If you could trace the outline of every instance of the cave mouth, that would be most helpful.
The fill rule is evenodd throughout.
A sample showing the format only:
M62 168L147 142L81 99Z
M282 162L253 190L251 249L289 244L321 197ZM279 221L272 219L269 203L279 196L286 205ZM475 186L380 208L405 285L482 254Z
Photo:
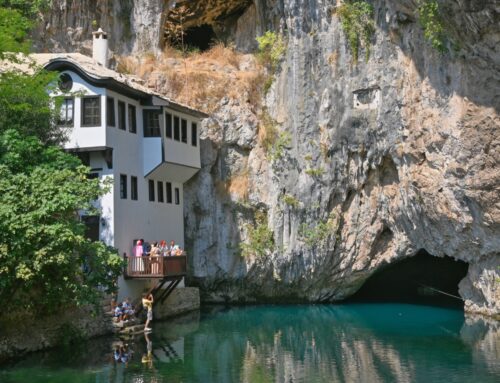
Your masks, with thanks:
M407 303L459 308L463 309L463 300L459 299L458 284L467 275L468 263L461 261L457 261L449 257L442 258L433 256L423 249L414 256L387 266L373 274L355 294L346 300L346 302L366 303L383 302Z
M211 25L206 24L189 28L185 31L184 40L185 45L190 49L198 49L203 52L208 50L212 45L217 38L217 37Z

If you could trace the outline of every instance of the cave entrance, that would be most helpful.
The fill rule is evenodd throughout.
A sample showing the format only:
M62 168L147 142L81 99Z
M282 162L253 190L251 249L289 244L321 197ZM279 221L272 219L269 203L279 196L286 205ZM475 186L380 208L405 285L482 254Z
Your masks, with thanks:
M204 24L199 26L189 28L185 31L184 40L186 46L190 49L195 48L204 51L208 50L216 39L216 35L212 27L208 24Z
M387 266L371 276L357 292L346 301L349 302L390 302L424 304L451 307L463 308L463 301L459 299L458 284L467 274L468 266L467 262L457 261L449 257L440 258L433 256L423 249L414 256Z

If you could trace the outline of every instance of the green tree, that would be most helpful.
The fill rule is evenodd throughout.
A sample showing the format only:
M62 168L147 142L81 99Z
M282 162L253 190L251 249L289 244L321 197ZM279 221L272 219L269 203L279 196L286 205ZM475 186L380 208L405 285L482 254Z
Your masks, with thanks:
M94 213L91 202L99 198L107 189L97 181L89 179L89 169L82 165L79 159L65 152L58 146L64 139L64 133L56 124L58 112L57 101L51 98L48 93L57 83L57 74L24 65L31 74L4 72L0 74L0 293L0 301L8 304L10 309L17 307L27 308L38 313L54 311L65 305L79 305L98 302L102 292L113 289L115 280L121 271L122 262L116 251L102 243L89 241L85 235L85 227L80 220L78 212ZM32 24L27 18L33 19L45 1L0 0L0 59L13 61L13 65L20 65L20 59L6 52L27 52L29 45L27 37Z
M85 237L85 227L78 218L78 211L93 211L90 201L97 199L105 190L97 180L88 179L88 169L75 157L62 151L59 147L45 145L35 137L22 135L14 130L6 130L0 137L0 233L0 300L15 305L49 311L65 304L77 304L96 303L100 295L100 290L111 290L121 268L122 262L116 251L99 242L92 242Z
M16 10L0 7L0 59L4 58L6 52L26 52L29 50L30 44L27 39L29 31L32 25L28 19L24 17Z
M57 83L58 73L52 73L35 68L31 69L35 72L31 75L26 75L22 73L12 72L13 71L0 73L0 135L11 128L26 136L37 136L43 143L54 144L61 143L65 138L65 131L57 127L58 109L58 100L52 100L48 93Z

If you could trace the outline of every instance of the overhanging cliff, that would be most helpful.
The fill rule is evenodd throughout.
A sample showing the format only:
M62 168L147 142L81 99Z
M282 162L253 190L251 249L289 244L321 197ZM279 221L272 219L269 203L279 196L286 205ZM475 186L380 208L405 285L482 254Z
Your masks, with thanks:
M310 0L299 2L290 0L208 1L189 1L194 12L189 25L210 25L218 37L247 52L255 48L255 37L270 29L284 36L288 47L261 106L249 103L246 97L223 97L203 127L202 169L185 189L186 241L190 246L192 276L189 281L200 286L203 299L210 301L246 302L291 300L328 302L343 299L358 290L368 278L385 265L416 255L421 248L437 257L447 256L469 263L467 276L460 282L459 294L465 299L465 310L494 315L500 313L499 269L500 265L500 55L500 11L494 1L437 0L441 14L445 19L448 42L444 54L433 48L424 35L418 1L372 0L374 31L369 43L370 56L364 61L365 47L360 50L358 63L353 63L353 50L340 23L337 1ZM116 36L114 49L118 53L154 50L162 45L162 23L168 16L170 2L147 0L134 2L129 17L119 16L126 2L106 1L79 14L64 13L50 16L52 46L68 47L63 38L72 16L85 32L99 11L99 22ZM274 245L259 256L241 257L241 242L253 247L252 228L265 227L272 235ZM263 144L262 135L266 125L275 131L274 142ZM227 187L237 180L247 191L235 194ZM130 38L119 32L129 24ZM79 35L72 46L78 46L84 39ZM71 2L59 0L54 3L67 5Z

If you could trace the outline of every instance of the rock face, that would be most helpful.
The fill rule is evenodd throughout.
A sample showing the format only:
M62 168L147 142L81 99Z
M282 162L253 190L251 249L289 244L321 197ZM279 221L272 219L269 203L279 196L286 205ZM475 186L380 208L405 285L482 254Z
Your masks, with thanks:
M201 23L224 24L236 45L245 50L253 49L255 35L272 28L286 38L288 48L265 100L264 112L241 100L223 98L217 111L203 124L202 169L185 189L186 240L191 257L191 283L199 285L204 301L280 301L284 299L325 302L341 300L353 293L382 266L410 257L422 249L438 257L449 256L469 263L468 275L460 284L460 294L465 300L465 310L490 315L500 315L500 115L500 8L492 1L438 0L446 19L447 34L456 43L449 53L441 54L430 46L418 21L417 1L373 0L375 32L371 40L369 60L356 63L341 26L334 1L256 0L246 8L248 1L197 1L192 2ZM274 239L274 249L261 256L241 257L239 246L242 241L251 244L249 226L254 225L257 211L263 212ZM143 30L145 36L157 36L158 21L146 22L156 17L164 2L134 1L134 9L148 9L140 25L138 17L131 19L131 31ZM279 133L271 157L259 138L259 121L267 114ZM239 193L225 187L237 178L245 178L249 193ZM140 50L147 40L134 36L121 47ZM221 12L232 13L232 20L225 23ZM89 16L81 27L88 30ZM109 20L111 30L120 25Z
M91 55L92 49L92 31L100 27L108 33L110 50L120 55L130 53L155 51L159 49L158 43L160 39L162 18L164 7L164 0L123 0L119 1L109 0L96 1L92 0L53 0L51 10L44 15L42 23L34 35L35 49L39 51L62 52L79 52Z
M191 244L193 282L200 286L205 300L215 301L300 300L325 302L343 299L357 290L367 278L383 266L411 256L423 249L438 257L449 256L470 263L468 276L459 284L466 310L492 315L500 313L499 257L500 245L500 122L498 9L486 1L480 6L472 2L440 2L448 11L451 37L462 44L459 52L441 55L424 39L414 2L375 1L376 32L372 40L371 55L367 62L352 63L352 54L333 7L322 2L283 1L282 6L258 1L256 7L267 7L269 13L280 12L288 42L287 53L266 100L268 111L278 123L280 132L289 132L291 142L284 146L282 158L270 160L259 143L255 116L248 106L237 102L226 102L205 124L203 149L203 169L186 189L186 241ZM248 224L253 224L256 209L267 213L269 228L274 232L275 250L262 257L239 257L238 243L248 240ZM215 185L243 172L248 174L249 196L246 201L236 194L220 195ZM265 25L271 21L262 19L253 24Z

